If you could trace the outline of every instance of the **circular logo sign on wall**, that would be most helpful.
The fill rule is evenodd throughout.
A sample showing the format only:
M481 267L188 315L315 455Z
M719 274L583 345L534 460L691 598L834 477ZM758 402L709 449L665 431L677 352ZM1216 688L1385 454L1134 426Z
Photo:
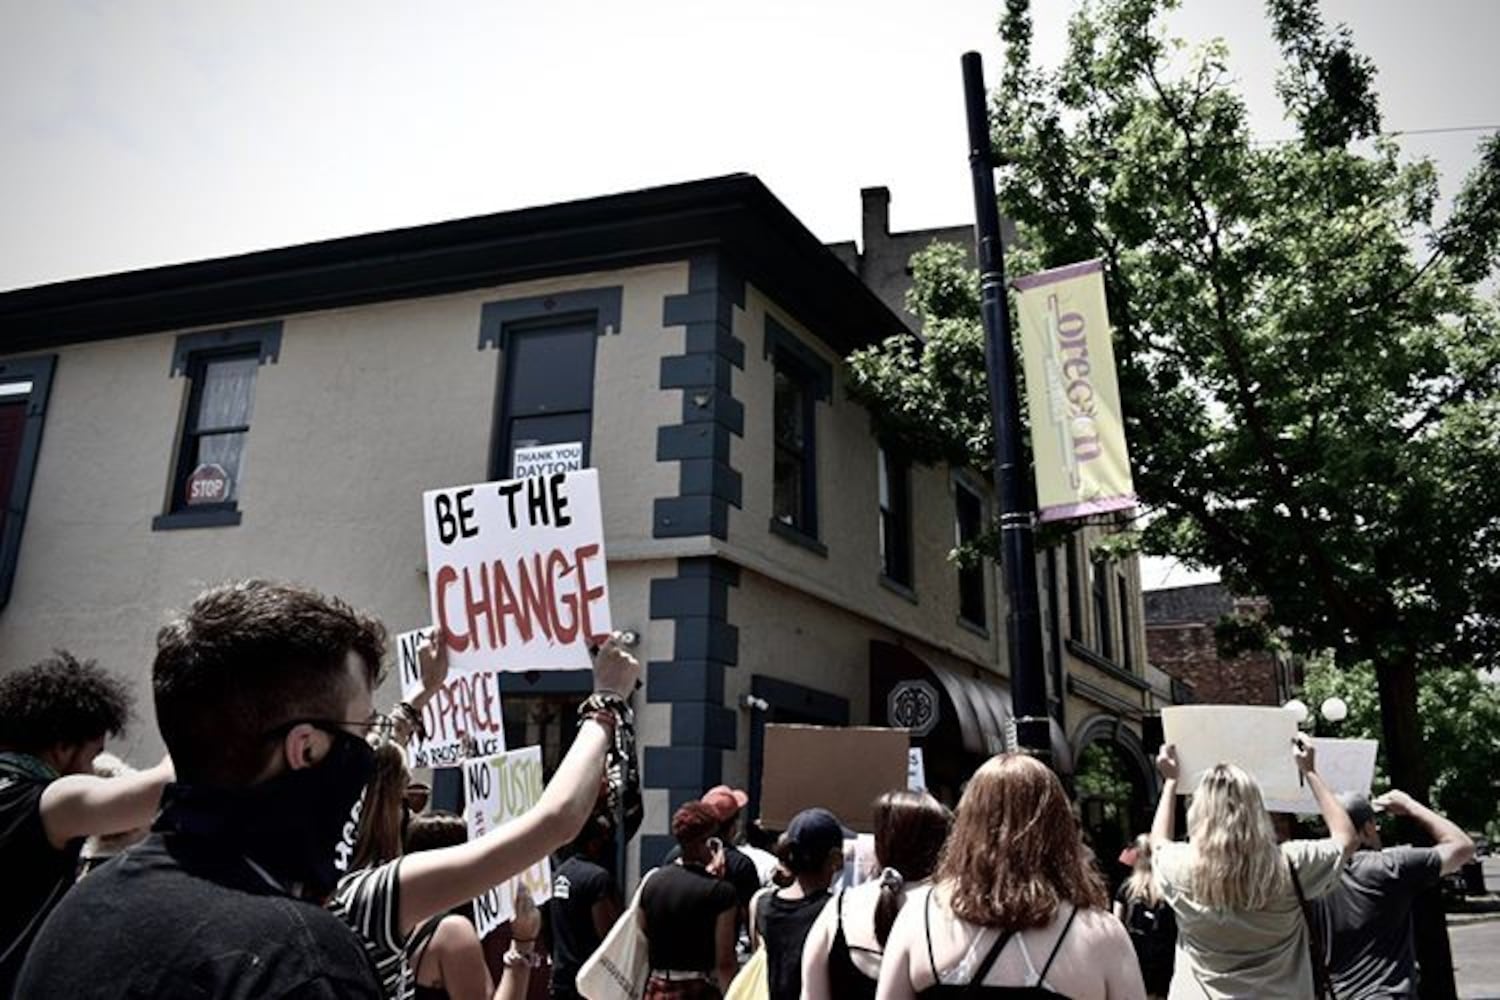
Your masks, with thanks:
M913 736L922 737L930 734L939 721L939 698L936 690L927 680L903 680L893 688L888 699L888 722L891 727L908 729Z
M205 463L197 467L190 476L186 485L186 502L189 506L213 503L222 503L228 500L230 483L228 474L222 466L216 463Z

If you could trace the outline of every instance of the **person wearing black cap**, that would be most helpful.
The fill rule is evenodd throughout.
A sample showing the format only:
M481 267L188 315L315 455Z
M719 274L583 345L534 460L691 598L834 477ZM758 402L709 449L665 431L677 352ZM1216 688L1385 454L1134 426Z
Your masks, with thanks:
M838 819L826 809L812 807L795 815L777 846L777 855L794 880L789 886L757 895L751 906L752 945L765 941L769 1000L799 1000L802 990L801 962L804 942L829 898L833 877L842 869L844 830Z
M1339 1000L1417 997L1418 980L1410 909L1416 896L1444 876L1461 868L1473 857L1474 843L1459 827L1397 789L1371 801L1359 793L1339 796L1359 836L1358 849L1342 873L1335 889L1315 903L1329 952L1327 965ZM1408 816L1422 826L1434 840L1433 848L1403 846L1383 848L1375 813L1377 808L1396 816Z

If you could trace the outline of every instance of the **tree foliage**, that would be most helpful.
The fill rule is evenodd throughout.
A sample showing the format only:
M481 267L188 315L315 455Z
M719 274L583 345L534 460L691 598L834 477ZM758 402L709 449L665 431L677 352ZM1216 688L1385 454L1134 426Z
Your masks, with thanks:
M1267 22L1285 58L1277 88L1298 139L1264 143L1251 136L1222 41L1191 47L1167 37L1159 22L1173 0L1098 0L1074 14L1064 61L1050 70L1033 63L1028 2L1007 0L1001 26L1008 53L992 116L1002 211L1017 223L1021 245L1008 262L1010 274L1102 258L1137 489L1148 510L1142 540L1146 551L1217 569L1233 590L1270 598L1272 626L1301 651L1329 649L1341 664L1369 662L1402 668L1497 664L1500 633L1500 304L1481 287L1500 257L1500 135L1482 140L1476 164L1441 225L1436 169L1381 135L1374 65L1355 50L1348 30L1325 27L1315 0L1269 0ZM936 247L914 259L913 309L924 319L924 339L896 338L851 357L852 392L870 406L880 432L921 456L987 468L990 435L974 277L954 250Z
M1493 830L1500 819L1500 689L1473 670L1433 670L1422 675L1419 688L1419 707L1432 782L1431 801L1436 809L1468 830ZM1320 704L1334 695L1346 701L1350 715L1335 727L1319 720L1320 732L1346 738L1379 738L1382 729L1373 667L1367 662L1342 671L1324 657L1310 663L1302 693L1316 718ZM1377 791L1385 789L1387 768L1381 759L1376 780Z

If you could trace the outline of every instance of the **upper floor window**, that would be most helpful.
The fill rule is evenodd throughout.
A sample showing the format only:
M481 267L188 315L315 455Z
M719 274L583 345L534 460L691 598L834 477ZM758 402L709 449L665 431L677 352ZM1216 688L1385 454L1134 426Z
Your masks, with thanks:
M1083 588L1079 571L1080 563L1087 558L1086 553L1081 553L1077 538L1069 538L1063 552L1066 574L1067 589L1068 633L1070 639L1080 642L1084 641L1084 601Z
M1128 579L1123 574L1117 577L1117 590L1119 602L1119 612L1122 664L1127 670L1134 672L1135 666L1134 645L1132 633L1131 616L1132 605Z
M0 361L0 607L7 603L18 562L22 536L50 393L56 357L46 356Z
M1114 640L1109 602L1108 575L1104 564L1090 561L1089 565L1092 582L1091 590L1095 622L1096 644L1096 651L1106 659L1114 660Z
M245 470L245 451L253 418L255 389L259 367L279 355L281 324L272 323L179 336L173 362L173 374L184 374L188 382L188 395L166 514L153 520L154 529L232 525L240 523L239 503Z
M585 322L507 330L503 347L504 389L500 410L501 478L514 476L516 452L545 445L578 444L581 448L583 465L588 467L594 388L594 363L597 335L595 322Z
M983 559L977 559L959 566L958 576L960 619L982 628L988 628ZM957 544L961 547L973 544L979 540L983 530L983 500L979 493L955 479L955 527Z
M912 585L911 507L910 502L909 463L895 457L883 447L878 450L878 497L880 517L879 536L882 573L889 580L907 587Z
M777 352L774 357L774 447L773 470L773 518L781 524L811 538L818 536L815 434L815 400L814 376L790 356Z

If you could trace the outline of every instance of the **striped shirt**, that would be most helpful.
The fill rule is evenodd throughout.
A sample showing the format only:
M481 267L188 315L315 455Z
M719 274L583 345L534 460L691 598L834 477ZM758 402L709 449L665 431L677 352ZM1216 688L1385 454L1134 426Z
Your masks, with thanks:
M410 1000L413 994L414 978L407 965L405 954L406 937L399 926L399 888L398 871L400 859L377 866L353 872L341 878L329 905L330 910L355 932L375 968L386 1000Z

